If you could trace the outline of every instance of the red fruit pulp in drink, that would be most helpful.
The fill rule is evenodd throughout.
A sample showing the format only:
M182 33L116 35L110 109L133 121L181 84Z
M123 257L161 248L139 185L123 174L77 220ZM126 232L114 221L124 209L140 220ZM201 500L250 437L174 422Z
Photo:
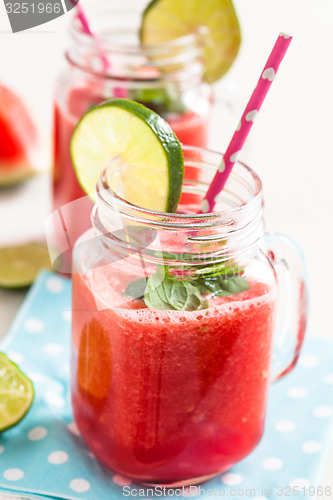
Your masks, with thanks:
M128 298L122 294L128 284L112 265L90 271L90 277L73 273L72 403L76 422L86 443L101 462L114 471L142 482L167 484L206 477L226 470L250 453L260 440L263 432L268 387L275 306L275 287L250 279L250 290L236 295L211 299L209 309L198 311L171 311L148 309L140 299L127 302Z

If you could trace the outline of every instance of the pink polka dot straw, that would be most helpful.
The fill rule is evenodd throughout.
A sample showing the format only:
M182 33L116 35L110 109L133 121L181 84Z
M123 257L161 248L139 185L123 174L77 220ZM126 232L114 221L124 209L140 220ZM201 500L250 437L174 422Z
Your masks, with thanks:
M236 130L227 149L204 199L200 206L200 212L205 213L212 212L216 203L218 196L223 189L240 152L250 131L256 116L259 111L278 70L280 64L291 42L292 37L286 34L281 33L278 37L257 84L246 107Z

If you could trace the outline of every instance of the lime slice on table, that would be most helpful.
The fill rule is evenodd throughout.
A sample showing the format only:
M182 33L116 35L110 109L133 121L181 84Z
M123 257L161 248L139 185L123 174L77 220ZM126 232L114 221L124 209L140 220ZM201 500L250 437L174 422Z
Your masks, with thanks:
M182 151L180 143L168 124L159 115L138 103L127 99L113 99L93 108L85 114L78 124L72 136L71 145L71 157L77 177L83 189L91 198L95 200L95 187L103 167L108 167L106 175L108 185L120 196L127 201L138 206L158 211L169 212L175 211L181 194L184 168Z
M9 360L5 354L0 352L0 432L6 430L15 425L25 416L32 404L34 397L34 391L32 382L27 376L23 374L16 364Z
M219 79L227 72L237 55L240 45L241 39L239 23L231 0L152 0L143 13L140 35L142 43L153 43L169 41L193 33L203 33L205 65L205 77L209 84Z
M0 248L0 287L11 288L15 288L26 287L32 284L41 269L52 269L48 248L46 246L36 243L29 243L27 244Z

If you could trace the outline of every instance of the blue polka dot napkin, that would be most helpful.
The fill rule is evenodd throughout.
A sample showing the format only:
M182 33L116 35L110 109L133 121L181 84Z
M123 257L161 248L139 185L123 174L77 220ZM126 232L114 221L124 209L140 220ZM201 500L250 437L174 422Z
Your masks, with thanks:
M71 282L66 279L46 272L41 274L30 291L1 347L34 381L36 395L34 403L29 413L17 426L0 436L0 492L32 498L52 498L94 500L121 500L125 497L138 497L146 499L161 497L185 497L210 498L219 497L249 498L260 500L287 497L298 498L333 497L330 486L319 486L321 475L330 446L333 427L333 382L332 343L323 340L307 339L299 363L293 372L271 387L265 434L260 444L252 454L228 472L198 486L169 490L145 488L133 483L128 479L108 471L93 458L83 443L73 420L69 398L69 369Z

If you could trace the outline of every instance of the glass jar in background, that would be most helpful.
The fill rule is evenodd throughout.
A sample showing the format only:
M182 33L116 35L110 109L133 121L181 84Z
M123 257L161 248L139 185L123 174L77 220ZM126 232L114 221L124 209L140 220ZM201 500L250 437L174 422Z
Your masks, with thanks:
M177 214L158 213L132 205L115 195L108 187L103 173L97 188L97 200L92 217L93 227L78 240L73 251L72 355L71 380L72 402L75 420L88 447L103 464L114 471L146 484L175 486L198 483L226 470L249 454L259 442L263 433L269 384L291 369L297 360L303 340L306 322L306 292L302 257L296 247L283 236L264 236L262 187L259 177L243 163L236 163L217 204L215 213L195 215L222 158L219 153L184 146L185 180ZM175 279L181 288L190 279L186 294L173 295L167 286L161 296L161 283ZM275 335L277 309L284 320L284 330ZM276 374L272 368L272 352L283 360ZM287 313L281 310L279 296L288 295Z
M203 81L202 45L199 35L188 35L167 43L141 45L138 38L141 16L140 4L135 4L130 0L126 0L117 6L112 6L106 1L101 2L89 15L90 22L98 34L97 39L82 32L80 22L74 17L70 29L70 45L66 53L68 65L66 70L59 78L56 91L55 108L55 130L53 188L53 209L57 210L84 195L73 170L70 154L70 141L72 133L79 119L94 105L114 97L126 97L140 102L156 111L166 119L182 143L203 147L207 145L208 131L208 124L212 100L211 87ZM87 203L87 207L81 204L78 214L75 205L66 207L67 218L66 225L72 242L89 227L91 205Z

